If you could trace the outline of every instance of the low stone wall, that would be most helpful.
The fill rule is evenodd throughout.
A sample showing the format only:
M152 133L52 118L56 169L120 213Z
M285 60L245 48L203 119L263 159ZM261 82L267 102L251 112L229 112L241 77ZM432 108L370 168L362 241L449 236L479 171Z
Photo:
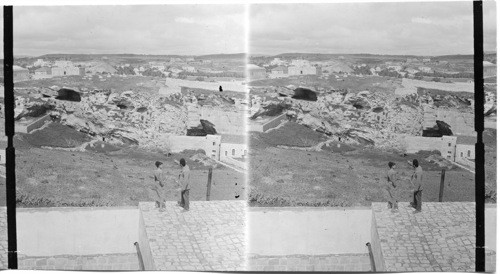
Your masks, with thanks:
M148 237L145 225L144 217L142 212L141 211L139 217L140 215L139 225L138 230L139 228L139 238L138 242L141 253L142 258L144 265L144 270L148 271L152 271L156 270L156 266L155 266L151 251L151 246L150 246Z
M89 208L69 208L17 208L17 244L19 253L29 257L41 257L65 255L69 254L82 256L100 254L115 254L136 253L134 244L138 239L138 230L139 212L137 207Z
M369 255L367 254L343 254L321 255L300 255L278 256L250 256L248 260L248 267L247 271L347 271L368 272L372 271L370 263Z
M263 125L262 128L264 132L268 130L276 127L282 123L280 122L282 122L287 119L287 117L285 113L282 114L268 122Z
M376 219L374 213L373 215L371 225L371 244L372 252L374 259L375 268L374 270L378 272L384 272L386 271L384 259L382 252L380 239L378 233L377 228L377 224Z
M18 269L23 270L67 270L71 271L76 270L97 270L102 271L107 270L136 271L140 270L138 255L135 253L128 253L126 254L111 254L89 255L83 256L67 255L47 257L28 257L20 255L18 259Z

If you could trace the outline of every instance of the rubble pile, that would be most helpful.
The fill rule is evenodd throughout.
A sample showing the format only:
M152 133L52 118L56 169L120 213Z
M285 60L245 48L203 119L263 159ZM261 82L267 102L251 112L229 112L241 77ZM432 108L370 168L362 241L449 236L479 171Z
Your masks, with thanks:
M48 88L31 88L27 96L16 96L16 117L38 116L42 113L48 113L63 124L101 140L117 145L124 144L134 144L147 148L168 148L167 135L186 135L187 129L188 113L187 104L192 103L199 104L203 103L225 108L235 108L236 104L241 104L241 100L230 97L224 94L218 96L189 93L186 97L180 93L163 96L158 94L142 93L137 93L133 91L95 90L73 88L62 88L55 86ZM78 94L80 100L71 100L78 97L74 94Z
M271 109L275 109L279 106L284 108L285 112L297 122L332 137L341 138L342 142L354 144L372 145L383 148L401 148L404 135L421 135L423 120L423 102L421 97L416 94L401 97L391 96L385 93L374 93L367 90L355 92L344 90L317 91L317 101L309 101L292 99L293 90L286 87L278 87L277 92L281 95L270 99L256 95L251 96L250 114L254 117L266 113Z

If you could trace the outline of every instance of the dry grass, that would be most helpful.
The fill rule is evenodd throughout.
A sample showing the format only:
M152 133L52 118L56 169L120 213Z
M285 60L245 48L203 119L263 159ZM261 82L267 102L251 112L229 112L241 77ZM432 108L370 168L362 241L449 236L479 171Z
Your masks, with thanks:
M408 179L413 169L406 162L416 157L421 162L425 173L423 201L437 201L438 197L441 172L439 167L424 160L424 155L409 155L405 157L394 153L373 150L361 149L343 153L322 151L317 152L257 146L256 150L252 145L252 156L250 164L251 171L249 179L250 189L249 196L253 206L368 206L373 202L380 202L386 200L383 188L388 161L396 161L398 173L401 179L398 184L402 201L410 201L412 193ZM474 201L474 175L467 171L459 169L454 169L446 172L444 201Z

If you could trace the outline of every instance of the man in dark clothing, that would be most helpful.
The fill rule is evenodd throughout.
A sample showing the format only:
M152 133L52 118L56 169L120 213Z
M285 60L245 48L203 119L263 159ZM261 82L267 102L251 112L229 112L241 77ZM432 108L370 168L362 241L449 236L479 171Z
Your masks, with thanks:
M413 197L414 197L413 202L410 204L413 208L417 209L413 213L417 213L421 212L422 200L423 181L422 174L423 176L423 171L417 159L414 159L413 162L414 171L411 177L410 181L413 187L413 192L414 190Z

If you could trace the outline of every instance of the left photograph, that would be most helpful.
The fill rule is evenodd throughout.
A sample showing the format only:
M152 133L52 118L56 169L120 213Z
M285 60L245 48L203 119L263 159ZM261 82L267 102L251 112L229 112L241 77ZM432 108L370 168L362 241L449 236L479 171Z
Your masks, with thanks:
M17 231L18 269L53 270L136 270L241 271L245 269L245 223L247 158L248 154L245 120L247 95L245 83L245 5L160 5L156 6L74 6L14 7L14 71ZM0 268L7 268L6 258L0 253ZM5 196L0 196L0 210L5 204ZM0 225L6 224L2 209ZM4 247L2 233L0 247Z

